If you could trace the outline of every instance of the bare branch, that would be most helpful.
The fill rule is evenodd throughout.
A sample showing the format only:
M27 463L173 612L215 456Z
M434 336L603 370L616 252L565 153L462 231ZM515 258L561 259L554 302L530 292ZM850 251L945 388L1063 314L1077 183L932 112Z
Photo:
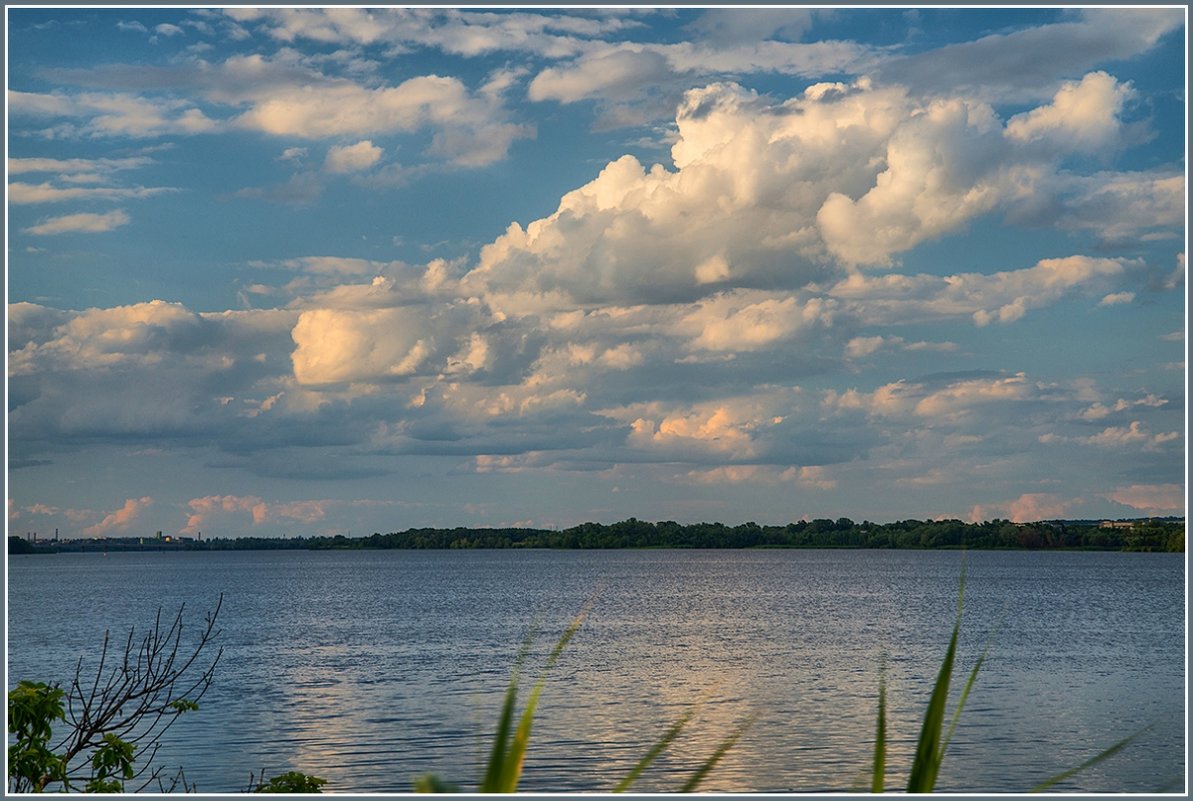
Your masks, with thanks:
M135 779L141 781L142 790L156 781L161 788L160 769L152 765L162 738L181 714L194 708L213 683L216 668L223 653L218 647L212 655L213 642L220 632L215 626L223 600L222 593L213 610L209 612L193 646L183 647L183 606L168 625L163 624L161 608L157 610L152 627L138 639L134 628L130 630L119 659L109 659L110 633L105 632L93 675L80 657L65 695L67 731L55 749L65 760L67 785L85 780L90 767L86 753L102 744L106 735L113 735L137 747ZM169 787L188 786L181 772L171 782Z

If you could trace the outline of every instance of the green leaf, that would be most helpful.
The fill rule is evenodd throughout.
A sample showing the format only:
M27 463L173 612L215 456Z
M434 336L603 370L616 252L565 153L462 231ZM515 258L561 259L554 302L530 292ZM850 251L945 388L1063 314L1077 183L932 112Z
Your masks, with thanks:
M871 787L871 793L882 793L884 789L885 757L886 743L886 682L885 659L880 663L879 684L879 702L876 729L876 734Z
M696 713L698 707L693 707L668 728L642 759L638 762L625 778L614 787L612 792L618 793L626 791L640 775L670 744L679 734Z
M504 775L507 765L506 753L508 748L509 733L516 703L520 669L528 654L533 637L533 627L525 637L517 655L510 681L505 694L497 730L485 775L478 788L480 792L504 792L505 779Z
M511 728L515 711L520 670L528 654L534 633L532 629L524 640L515 663L515 668L506 692L491 753L485 775L478 789L482 793L511 793L516 791L529 741L534 715L548 672L582 624L587 611L582 611L567 628L548 656L543 673L534 686L511 740Z
M459 793L460 789L457 785L447 782L434 774L426 774L416 778L413 783L413 790L417 793Z
M932 792L943 757L942 727L960 627L965 583L965 575L963 569L958 600L957 616L948 647L935 684L923 722L907 788L908 792Z
M9 731L16 735L18 740L29 739L48 740L51 735L52 721L66 719L63 704L64 691L55 685L51 686L41 682L31 682L23 679L9 694L8 707L8 723Z
M566 646L581 626L584 616L582 611L565 630L548 657L542 674L534 686L528 699L512 742L503 774L504 785L501 792L515 792L524 762L535 711L545 683L547 673L555 663Z
M111 733L107 733L103 736L103 741L92 755L91 762L96 779L105 779L118 775L124 779L131 779L134 774L133 764L135 757L136 746Z
M195 702L188 699L178 699L169 703L168 707L177 713L181 713L189 711L196 711L199 709L199 705Z
M113 779L102 779L96 778L87 782L85 786L85 792L90 793L122 793L125 789L120 781Z
M254 793L279 793L283 794L306 793L322 793L322 786L328 783L325 779L315 776L302 773L298 771L290 771L270 778L266 783L258 785L255 789Z
M1121 750L1144 732L1151 728L1153 724L1149 724L1140 730L1121 740L1090 759L1071 769L1055 775L1032 788L1029 792L1034 793L1042 792L1056 784L1065 780L1109 758Z
M697 787L720 760L736 743L754 721L754 715L737 726L706 761L698 768L679 791L685 793L694 792Z

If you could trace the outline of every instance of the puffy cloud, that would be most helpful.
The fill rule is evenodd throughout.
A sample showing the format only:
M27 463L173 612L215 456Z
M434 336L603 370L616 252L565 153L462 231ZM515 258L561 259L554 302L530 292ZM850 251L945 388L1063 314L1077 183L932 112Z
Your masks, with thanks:
M970 317L979 328L996 322L1004 324L1021 319L1030 309L1042 307L1076 291L1098 293L1142 263L1133 260L1076 256L1040 260L1034 267L990 273L966 273L943 276L898 274L875 276L854 273L828 290L829 296L848 302L843 311L849 312L854 305L864 308L867 318L875 322L892 323L935 318Z
M561 68L548 68L539 73L528 86L528 97L535 101L553 100L568 103L595 96L612 97L631 95L638 89L669 76L670 70L665 56L655 50L624 47L606 49L587 56L578 63Z
M889 342L885 336L873 336L871 337L855 337L848 342L846 348L846 353L849 358L861 358L872 354L880 349Z
M153 502L151 497L146 496L138 499L130 498L126 500L122 508L105 516L100 522L85 528L81 532L84 537L99 537L106 536L110 533L128 532L132 525Z
M591 44L577 58L543 69L530 83L527 96L536 101L552 100L567 103L596 99L600 113L598 124L603 127L642 124L665 118L694 84L750 73L776 73L813 78L828 74L863 74L880 60L879 50L850 41L821 41L799 44L777 41L749 41L754 37L783 30L794 31L807 23L806 13L796 9L775 10L768 18L765 11L755 10L752 19L748 12L736 9L717 20L715 11L705 18L716 30L709 30L710 37L699 41L685 41L669 44L629 42Z
M990 106L961 97L934 100L909 115L888 140L883 160L886 169L876 175L873 187L855 200L841 190L830 194L817 216L828 250L847 264L888 266L894 254L956 229L973 218L1002 207L1010 214L1031 218L1045 198L1055 197L1058 203L1071 179L1062 178L1052 164L1066 155L1108 149L1121 143L1123 127L1118 117L1131 90L1104 72L1088 74L1080 83L1064 84L1051 103L1013 117L1004 128ZM1142 203L1158 204L1165 193L1141 193L1137 198L1100 184L1084 188L1082 197L1071 198L1077 209L1097 197L1101 203L1115 208ZM1123 231L1133 230L1131 222L1123 222ZM1084 212L1067 212L1077 218Z
M131 219L122 209L102 214L90 213L80 213L50 218L23 230L27 233L40 236L58 235L69 233L101 233L113 230L129 223Z
M1030 209L1037 225L1054 221L1064 229L1091 232L1104 242L1117 245L1135 240L1178 239L1185 219L1185 181L1183 175L1160 171L1120 173L1102 171L1087 176L1059 175L1050 181L1060 207ZM1024 214L1024 222L1031 222L1031 217Z
M1126 304L1131 303L1134 299L1136 295L1132 292L1120 292L1118 293L1112 293L1104 296L1098 305L1101 306L1108 306Z
M9 413L14 454L29 453L53 443L123 439L155 440L160 437L195 438L218 447L234 447L284 429L289 417L303 414L304 396L296 388L268 404L268 399L291 387L290 334L297 314L286 310L198 314L178 304L157 302L105 309L58 311L30 304L14 304L9 311L16 336L10 337L9 382L13 400ZM254 416L271 415L272 433L259 429L245 430L245 422Z
M430 152L460 166L482 166L504 158L513 141L531 135L532 128L505 121L499 93L472 93L455 77L419 76L392 87L369 88L345 81L320 81L280 85L251 96L251 108L236 119L237 125L273 135L315 138L392 133L409 133L428 128L434 129ZM352 164L358 170L362 159L369 159L371 145L358 144L352 153L331 158L331 168Z
M221 63L194 62L153 69L140 65L111 65L95 70L55 70L54 77L64 84L123 88L124 92L56 92L52 94L9 92L10 109L16 118L82 119L82 123L64 122L40 133L49 136L159 136L167 134L198 134L245 128L271 135L313 139L432 133L426 156L463 167L482 167L504 158L513 141L535 135L533 126L512 122L502 96L515 84L509 71L499 72L473 92L458 78L430 75L413 77L393 87L330 74L320 59L285 49L270 57L255 54L231 57ZM381 157L358 142L352 150L333 149L327 167L338 172L358 171ZM166 92L197 96L226 115L215 120L195 101L173 97ZM161 93L143 94L147 80Z
M1099 402L1095 403L1082 411L1079 415L1081 419L1091 421L1101 420L1115 413L1123 412L1140 406L1144 407L1159 408L1167 405L1168 401L1153 394L1148 394L1143 398L1135 400L1119 399L1111 406L1107 406Z
M1063 517L1078 501L1074 499L1064 499L1051 494L1035 493L1023 494L1008 505L1008 517L1014 522L1030 522Z
M310 523L325 519L327 515L327 508L332 502L320 500L304 500L271 504L268 511L271 517L298 521L305 523Z
M1109 499L1121 504L1153 514L1178 513L1185 509L1184 501L1185 489L1182 484L1172 484L1137 484L1119 488L1107 495Z
M894 123L892 117L868 106L898 101L893 97L799 98L782 107L767 107L754 94L732 85L716 85L689 92L677 116L679 139L673 149L674 172L656 164L648 170L631 155L609 163L595 180L563 196L556 212L525 227L515 224L482 251L478 266L464 279L465 287L480 292L561 293L573 302L637 300L657 303L694 299L726 285L798 287L823 276L828 268L815 223L816 212L836 181L865 183L865 159L843 158L843 152L881 139L883 127ZM831 178L824 170L825 163L841 164Z
M178 304L158 300L145 304L92 310L63 319L62 315L47 315L46 323L63 323L10 354L10 373L17 375L36 373L50 369L88 369L130 362L156 364L204 336L204 323L201 317ZM31 318L37 307L24 311L23 317Z
M805 488L823 490L834 489L837 485L836 480L830 478L826 469L819 466L793 466L787 467L772 465L739 464L690 471L684 476L685 480L692 483L719 486L727 484L757 484L767 485L794 484Z
M24 510L30 514L39 515L53 515L57 514L61 511L58 508L38 503L31 506Z
M881 350L892 349L907 351L928 351L949 352L957 349L957 344L950 342L929 342L925 341L907 342L903 337L878 335L866 337L854 337L845 344L845 356L850 359L861 359L871 355Z
M593 181L563 196L555 213L524 226L516 223L487 247L463 285L473 293L550 296L555 292L572 303L643 301L655 303L689 300L729 287L797 288L825 278L838 265L889 266L896 255L920 243L958 230L975 218L1000 209L1010 213L1035 207L1046 196L1061 206L1093 202L1058 173L1059 158L1082 149L1075 137L1060 137L1069 149L1042 156L1036 142L1013 139L990 106L960 97L920 102L898 88L878 89L863 81L852 84L815 84L784 104L770 103L735 85L719 84L687 92L676 116L678 138L672 149L674 171L657 164L648 168L629 155L608 164ZM995 307L969 308L979 324L1016 321L1037 302L1031 295L1008 297ZM1113 110L1084 120L1085 131L1103 130L1107 142L1119 125ZM1112 206L1137 202L1124 177L1123 192L1103 190L1099 201ZM1044 261L1031 277L1046 279L1049 268L1063 279L1073 261ZM1044 115L1020 124L1024 137L1043 130L1051 117ZM1086 259L1082 262L1105 274L1113 260ZM1138 197L1156 194L1146 185L1139 188ZM969 283L994 280L976 275ZM1058 283L1044 280L1046 291Z
M758 299L750 293L726 293L700 302L680 323L681 327L699 332L693 341L694 347L714 351L745 351L770 349L782 341L791 339L797 332L816 324L831 325L834 301L814 298L800 304L794 296L781 299L767 297Z
M181 532L185 534L193 534L201 531L202 527L214 516L221 513L226 514L237 512L246 512L251 514L253 524L259 524L266 519L268 506L257 496L238 496L226 495L224 496L209 496L191 499L187 504L189 510L186 524Z
M1023 372L1013 376L997 379L977 379L957 381L938 390L929 392L917 401L914 407L915 414L925 417L948 419L970 414L974 408L993 403L1003 403L1023 400L1029 396L1030 391Z
M470 324L482 322L473 306L456 303L434 308L424 305L368 309L316 308L300 312L292 333L296 347L293 353L294 376L300 384L316 385L360 381L390 381L419 374L436 374L448 368L448 357L460 351L463 341L470 341Z
M652 460L729 461L735 463L777 462L793 455L791 423L799 406L799 391L774 389L745 396L728 397L684 406L655 402L640 403L600 410L599 415L627 424L626 444ZM804 464L823 464L819 453L816 457L798 461Z
M1041 493L1025 493L1018 498L1005 504L982 505L974 506L970 513L970 521L977 522L1002 517L1017 523L1025 523L1064 518L1071 508L1082 502L1081 498L1067 499L1053 494Z
M1022 372L1011 376L965 378L943 377L934 381L924 380L917 382L902 380L885 384L869 394L850 389L840 393L830 390L824 395L824 405L831 410L862 410L873 416L925 418L938 421L956 423L968 420L978 411L989 414L991 405L1002 405L1035 398L1037 394Z
M1012 117L1006 124L1007 138L1023 142L1048 142L1067 151L1095 152L1117 144L1121 125L1118 118L1126 101L1132 97L1133 91L1129 85L1119 84L1115 78L1104 72L1094 72L1087 75L1079 82L1064 82L1050 103Z
M301 313L293 332L296 348L293 355L295 377L302 384L322 384L414 374L431 354L433 342L422 335L430 319L422 310L384 309L365 312L318 309Z
M829 251L847 264L889 265L891 255L952 230L976 216L992 210L1004 198L1005 151L997 118L989 107L957 99L931 102L920 114L908 117L889 139L884 157L885 169L876 175L873 186L855 201L841 191L831 192L816 216Z
M627 441L631 446L647 450L654 448L659 448L674 452L689 450L712 451L732 459L749 459L756 456L753 440L743 421L735 419L728 407L722 405L709 410L695 411L686 415L664 416L658 420L641 417L631 422L631 432Z
M1166 443L1182 439L1181 433L1176 431L1153 434L1139 421L1133 421L1127 426L1110 426L1097 434L1081 438L1084 443L1107 449L1120 449L1140 446L1145 450L1156 450Z
M68 321L72 315L68 312L28 302L19 302L8 305L8 344L11 359L13 353L20 350L33 341L45 338L58 326ZM10 365L10 376L16 367L15 363Z
M329 149L324 166L325 171L335 173L347 173L365 170L377 163L383 154L383 148L376 146L369 140L362 140L352 145L346 146L334 146Z
M337 502L326 500L307 500L273 503L267 502L257 496L214 495L190 499L187 503L187 518L185 526L180 531L184 534L195 534L213 526L224 526L234 525L235 518L247 515L254 527L270 522L290 520L309 524L325 519L328 507Z

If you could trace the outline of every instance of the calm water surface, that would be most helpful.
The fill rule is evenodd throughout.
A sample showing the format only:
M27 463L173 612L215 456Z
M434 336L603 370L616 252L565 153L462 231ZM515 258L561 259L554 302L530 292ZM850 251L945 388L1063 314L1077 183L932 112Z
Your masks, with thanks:
M757 713L757 721L700 788L707 791L860 790L871 757L880 661L885 653L888 673L888 787L905 782L921 714L950 634L963 558L969 574L958 669L967 672L989 639L990 651L944 762L939 790L1017 792L1081 762L1148 723L1156 724L1124 751L1057 789L1080 792L1180 791L1185 783L1184 554L860 551L443 551L127 553L9 557L8 679L66 680L78 657L93 652L107 626L121 634L185 603L192 631L223 592L220 626L224 656L201 710L178 721L158 759L162 765L181 765L202 792L240 792L262 767L267 776L293 769L325 777L334 792L406 792L415 776L432 771L469 789L480 773L517 648L530 624L540 625L529 676L573 615L590 602L588 619L547 680L520 789L534 791L608 790L692 703L705 702L687 730L633 788L642 792L675 790L741 719Z

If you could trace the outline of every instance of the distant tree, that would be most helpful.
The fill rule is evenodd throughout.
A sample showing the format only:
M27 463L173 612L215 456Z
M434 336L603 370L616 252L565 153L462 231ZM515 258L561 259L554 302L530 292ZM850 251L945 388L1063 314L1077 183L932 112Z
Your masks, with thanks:
M8 536L8 544L7 549L9 554L28 554L36 552L32 544L20 536L14 535Z

